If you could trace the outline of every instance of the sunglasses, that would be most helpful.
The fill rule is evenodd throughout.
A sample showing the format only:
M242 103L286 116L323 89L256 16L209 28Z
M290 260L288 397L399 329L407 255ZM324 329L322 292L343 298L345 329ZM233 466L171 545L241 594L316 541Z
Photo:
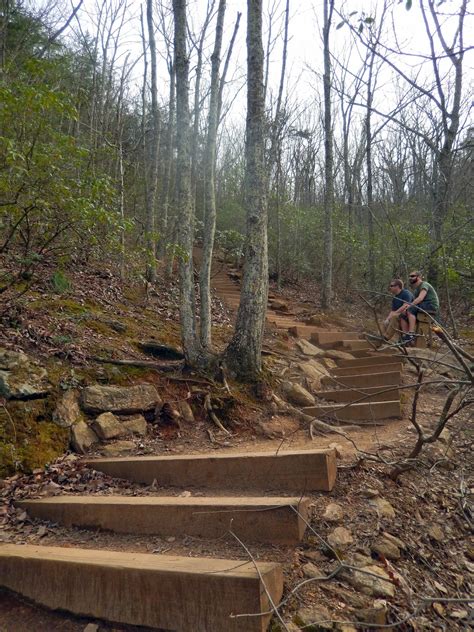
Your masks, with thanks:
M395 284L390 284L389 287L397 287L397 285Z
M416 278L419 276L417 275L409 275L409 278Z

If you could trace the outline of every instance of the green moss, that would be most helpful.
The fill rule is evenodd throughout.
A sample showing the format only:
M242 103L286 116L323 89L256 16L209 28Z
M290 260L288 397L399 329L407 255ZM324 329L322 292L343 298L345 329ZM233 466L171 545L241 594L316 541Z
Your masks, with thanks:
M0 406L0 476L6 476L16 471L31 472L33 468L42 467L48 462L58 457L67 449L69 438L69 433L67 429L60 428L50 421L53 403L50 399L44 399L25 402L9 402L4 406Z

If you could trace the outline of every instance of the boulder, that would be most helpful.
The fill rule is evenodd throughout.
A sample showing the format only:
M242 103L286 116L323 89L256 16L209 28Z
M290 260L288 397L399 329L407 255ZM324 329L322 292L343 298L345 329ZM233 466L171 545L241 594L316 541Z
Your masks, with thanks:
M155 409L156 405L162 402L155 387L150 384L140 384L130 387L108 386L95 385L87 387L82 391L81 404L86 411L93 412L110 412L128 414L142 412Z
M286 312L290 311L288 305L285 301L274 299L269 301L270 308L276 311Z
M105 446L101 448L102 455L109 457L114 457L129 453L135 449L135 442L131 441L122 440Z
M187 423L191 424L195 421L193 412L190 406L187 402L183 400L178 402L176 406L181 417Z
M321 387L321 380L324 376L313 366L308 362L298 364L298 368L311 383L314 390L319 390Z
M324 357L322 361L323 362L325 367L330 370L338 368L337 367L337 363L332 359L328 357Z
M312 343L305 339L297 339L296 345L301 352L305 355L312 357L322 357L325 355L325 351L312 344Z
M69 390L64 393L62 397L58 402L52 417L53 422L57 425L64 428L70 428L81 420L83 419L79 404L79 393L75 390Z
M147 423L143 415L137 415L120 421L124 430L124 434L130 434L142 436L145 436L147 432Z
M0 396L9 399L24 400L46 396L51 387L47 379L47 371L42 367L31 359L24 352L16 352L1 348L0 351Z
M120 421L111 411L106 413L103 413L96 418L92 425L93 429L101 440L110 440L121 436L127 432L120 422Z
M298 406L310 406L315 404L315 399L303 386L287 381L286 382L282 382L281 387L283 393L286 400L291 403Z
M388 611L387 606L384 600L375 600L373 607L366 608L360 609L355 612L355 616L360 623L365 623L374 625L375 624L383 626L387 624L387 617Z
M93 445L99 441L98 437L85 421L81 420L72 427L71 432L71 445L75 451L83 454Z
M320 327L324 325L324 320L321 316L317 315L313 315L309 317L305 320L305 324L312 326Z
M333 349L329 349L324 352L325 357L328 358L335 360L353 360L354 356L350 353Z
M329 373L328 369L324 366L323 362L324 360L317 361L314 359L310 359L308 362L311 366L317 370L318 372L324 376L328 376L330 374Z
M393 598L395 595L395 586L387 573L381 567L374 565L369 565L357 570L345 570L341 573L341 577L356 589L366 595L378 597Z

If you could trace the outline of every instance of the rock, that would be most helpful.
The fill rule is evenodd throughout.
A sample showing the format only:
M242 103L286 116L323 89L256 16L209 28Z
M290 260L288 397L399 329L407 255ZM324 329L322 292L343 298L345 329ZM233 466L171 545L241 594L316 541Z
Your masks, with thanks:
M130 387L108 386L95 385L87 387L83 390L81 400L82 407L86 410L92 412L111 412L127 414L147 411L154 409L161 400L155 387L150 384L141 384Z
M371 624L386 625L387 623L387 616L388 612L386 604L383 600L375 600L373 607L369 608L360 609L354 613L357 620L363 623Z
M337 623L335 629L339 632L358 632L357 628L352 625L348 623Z
M325 367L330 370L335 369L337 368L337 364L333 359L326 357L321 361L323 362Z
M371 506L375 508L379 516L386 518L391 519L395 518L395 511L392 505L386 500L380 497L376 497L374 498L370 498L369 503Z
M309 325L319 327L323 326L324 322L324 320L321 316L315 315L313 315L306 319L306 324Z
M351 555L350 561L350 565L360 568L373 564L373 560L370 557L359 552L356 552Z
M179 401L176 406L183 420L191 425L195 421L193 412L189 404L185 401Z
M105 320L104 322L112 329L118 333L125 333L127 330L127 326L123 323L119 321L115 320Z
M363 488L360 492L362 496L364 496L368 498L375 498L379 496L380 496L380 492L376 489L372 488Z
M288 304L284 301L274 299L270 301L269 300L270 308L277 311L288 312L289 310Z
M308 578L320 578L325 576L325 572L324 574L314 563L310 562L308 562L302 566L302 570L305 577Z
M64 393L62 397L58 402L52 417L54 423L59 426L65 428L69 428L78 422L83 419L79 404L79 395L77 390L69 390Z
M344 512L341 506L336 503L330 503L326 508L322 518L330 522L338 522L342 520L344 516Z
M135 449L135 443L132 441L128 441L124 440L122 441L118 441L112 444L104 446L101 450L104 455L109 457L113 457L128 453Z
M429 537L433 540L439 543L443 542L445 540L445 536L443 530L437 525L432 525L426 529Z
M96 434L88 425L85 421L81 420L71 428L71 445L75 451L84 454L88 448L97 443L99 439Z
M317 370L320 374L324 376L328 376L330 375L328 370L324 364L323 363L323 359L319 360L320 361L313 359L315 358L311 358L308 362L311 366Z
M347 352L342 351L333 349L329 349L324 352L325 358L328 358L334 360L353 360L355 357L351 354Z
M314 390L319 390L321 387L321 381L323 374L313 367L309 362L305 362L298 365L299 370L311 381Z
M300 424L296 419L277 417L271 419L266 421L262 421L257 425L265 437L272 438L282 438L293 434L300 429Z
M168 345L161 344L152 340L137 344L139 348L146 353L158 358L169 360L180 360L184 359L184 355L180 350Z
M373 565L363 567L359 570L344 570L340 575L357 590L367 595L372 596L390 598L394 597L395 593L395 587L387 573L380 567Z
M342 550L347 548L354 542L352 534L349 530L344 527L337 527L328 535L327 540L331 547L338 550Z
M304 628L305 632L319 632L322 630L331 630L333 626L332 623L333 616L332 618L327 609L322 606L311 606L300 608L294 618L294 622L302 628Z
M117 417L113 413L107 412L98 416L91 426L101 440L110 440L121 436L126 433L126 429L122 425Z
M382 534L385 539L392 542L392 543L400 549L404 551L407 547L407 546L404 541L393 535L387 532L383 532Z
M325 351L312 344L308 340L304 339L299 339L296 341L296 345L303 354L312 357L324 357Z
M51 387L47 379L47 371L42 367L31 359L24 352L16 352L1 348L0 351L0 396L8 399L25 400L40 397L47 395Z
M304 388L301 385L286 381L281 383L281 388L283 393L286 400L291 403L301 407L315 405L315 398Z
M121 424L126 434L132 434L141 436L145 436L147 432L147 423L145 419L142 415L137 415L127 419L121 420Z
M401 558L400 549L390 540L382 536L377 539L371 546L371 550L387 559L392 560L397 560Z
M98 625L93 623L89 623L84 629L83 632L99 632L99 627Z

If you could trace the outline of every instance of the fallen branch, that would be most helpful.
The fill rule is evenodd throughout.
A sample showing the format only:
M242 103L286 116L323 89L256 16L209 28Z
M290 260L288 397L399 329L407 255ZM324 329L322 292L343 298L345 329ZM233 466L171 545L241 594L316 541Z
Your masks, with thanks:
M96 356L86 356L85 359L89 361L101 363L128 366L132 366L140 368L148 368L158 370L164 372L171 372L183 368L184 364L181 362L177 362L174 364L162 364L151 361L123 359L104 358Z

